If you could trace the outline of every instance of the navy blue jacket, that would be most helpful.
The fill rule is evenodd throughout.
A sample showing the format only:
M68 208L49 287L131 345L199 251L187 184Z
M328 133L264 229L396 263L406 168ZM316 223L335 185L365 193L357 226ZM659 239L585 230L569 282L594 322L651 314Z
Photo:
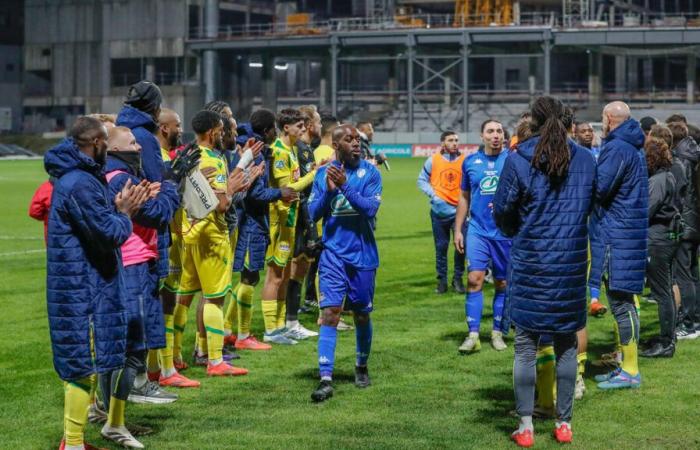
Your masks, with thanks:
M278 200L282 197L280 189L272 188L269 187L269 171L271 166L270 161L265 155L269 154L269 149L266 145L264 149L255 161L255 166L265 160L268 168L254 181L242 203L242 207L237 208L239 236L246 234L250 234L263 236L269 241L269 204ZM249 138L254 138L259 141L263 141L262 137L254 133L251 128L249 123L242 123L238 129L239 135L236 142L240 145L244 145Z
M54 366L62 380L74 380L86 377L96 372L103 373L123 367L126 342L126 322L124 288L120 247L133 231L130 217L116 211L109 194L102 166L81 152L72 139L65 139L46 153L44 162L47 173L56 178L48 224L47 251L47 305ZM94 336L94 360L91 354L90 341L91 330Z
M116 125L129 128L135 136L137 142L141 147L142 167L147 180L153 182L161 182L165 177L167 170L162 158L159 142L153 133L157 130L157 125L153 118L148 114L130 106L124 105L118 115ZM170 234L167 224L158 229L158 245L159 259L158 268L159 276L164 279L168 274L168 249L170 245Z
M518 328L537 333L572 333L584 327L586 320L586 286L588 254L588 220L594 199L595 161L590 151L569 140L571 159L567 176L558 186L552 186L547 175L530 166L539 137L535 136L518 144L518 151L510 154L505 163L493 202L495 222L503 234L513 237L507 285L507 306L505 314Z
M129 338L127 344L128 351L136 351L166 347L165 338L162 306L158 297L158 280L149 280L151 270L149 262L139 263L145 267L130 266L125 272L125 278L127 297L126 305L130 330L138 329L133 335L144 337L136 340ZM164 180L159 193L156 197L147 201L132 219L133 223L147 228L156 229L170 223L179 204L179 196L176 185L172 181ZM117 171L126 172L112 177L108 183L110 195L112 199L121 191L128 180L134 185L138 185L145 176L142 172L136 173L124 162L108 155L106 167L106 173ZM147 297L143 295L145 287L153 288Z
M648 217L648 176L643 147L645 137L638 122L632 119L628 119L610 133L604 140L597 164L596 185L596 205L591 220L591 266L589 284L594 287L600 284L603 275L607 274L610 290L632 293L641 293L644 285L647 251Z

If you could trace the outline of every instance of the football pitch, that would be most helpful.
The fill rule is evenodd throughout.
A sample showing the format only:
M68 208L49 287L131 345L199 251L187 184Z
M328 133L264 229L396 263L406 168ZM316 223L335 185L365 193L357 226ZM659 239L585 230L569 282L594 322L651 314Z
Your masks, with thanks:
M506 340L510 348L498 354L487 344L491 324L490 305L484 313L481 353L468 356L458 355L457 348L465 336L463 295L435 295L434 260L428 201L415 185L423 159L393 159L391 173L383 170L384 192L378 220L377 237L381 262L376 287L373 348L369 363L373 386L361 391L353 386L354 332L340 333L336 356L335 397L321 405L312 404L309 395L317 384L316 339L290 347L275 346L271 352L244 352L237 364L251 371L246 377L208 379L203 368L189 368L185 375L203 381L200 389L179 390L180 399L172 405L128 405L127 422L153 427L156 433L140 439L148 449L419 449L516 448L507 438L518 422L508 414L514 407L512 384L512 337ZM63 388L52 366L45 302L45 259L42 224L29 218L26 211L35 188L47 178L41 161L0 161L0 331L0 449L56 449L62 436ZM700 448L700 340L679 342L674 359L640 360L643 381L639 390L618 392L597 391L592 376L603 371L588 364L585 397L574 404L574 448L668 448L679 449ZM613 349L612 319L608 313L603 319L589 318L589 361ZM554 421L535 421L536 448L558 448L551 435ZM642 303L642 338L651 337L658 328L656 305ZM98 425L87 424L86 440L101 447L118 448L100 438ZM258 287L252 331L260 337L263 330ZM185 338L185 355L189 359L194 339L193 307ZM303 325L316 330L315 315L301 315ZM492 297L490 284L486 291L487 305Z

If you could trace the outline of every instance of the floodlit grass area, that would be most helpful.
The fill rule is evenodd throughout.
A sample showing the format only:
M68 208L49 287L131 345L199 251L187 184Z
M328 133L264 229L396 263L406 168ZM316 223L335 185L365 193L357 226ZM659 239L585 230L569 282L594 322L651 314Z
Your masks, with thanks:
M308 397L317 384L316 340L260 353L244 352L238 364L250 370L250 375L233 379L207 379L202 368L187 369L186 376L202 380L202 388L178 391L180 399L172 405L127 405L127 422L152 426L156 433L141 440L149 449L342 449L515 448L508 438L517 421L507 413L514 408L512 385L512 337L507 351L497 353L489 347L490 305L485 309L481 353L462 357L456 350L465 336L464 297L453 293L441 296L434 295L434 257L427 199L417 190L415 182L422 160L392 160L392 172L383 172L384 192L377 233L381 260L376 289L373 349L369 364L373 385L364 391L353 386L354 332L341 333L337 350L336 394L328 403L313 405ZM0 306L0 431L0 448L57 449L62 433L63 388L52 366L45 302L45 260L42 224L27 217L27 207L35 188L46 178L41 161L0 161ZM641 360L643 384L640 390L621 392L597 392L592 376L601 371L589 366L586 397L574 405L574 448L670 448L679 449L700 448L700 340L679 342L675 358L668 360ZM612 317L589 320L589 360L613 349ZM652 336L658 328L656 305L642 304L642 337ZM536 447L557 448L551 434L553 421L536 421ZM101 439L97 425L87 425L87 441L102 447L117 448ZM263 330L258 291L255 304L253 330L259 336ZM194 337L193 313L186 334L186 355L190 357ZM316 330L314 315L302 315L302 323ZM486 297L489 304L493 289L487 288Z

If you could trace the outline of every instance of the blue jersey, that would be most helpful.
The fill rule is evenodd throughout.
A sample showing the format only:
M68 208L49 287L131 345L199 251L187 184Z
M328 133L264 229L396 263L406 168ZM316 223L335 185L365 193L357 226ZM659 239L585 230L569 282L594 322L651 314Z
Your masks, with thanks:
M362 159L356 169L345 167L347 180L344 185L331 191L327 190L326 177L326 167L319 168L315 177L311 194L309 198L309 209L314 221L323 220L323 237L324 251L330 251L343 261L357 269L363 270L376 269L379 264L378 252L374 235L374 219L381 202L382 185L381 176L377 168ZM336 160L333 164L340 165Z
M494 222L492 202L498 185L498 180L509 152L504 149L500 154L491 156L486 154L481 150L467 157L463 162L461 187L462 191L470 191L470 205L468 234L473 234L492 239L508 239L500 233Z

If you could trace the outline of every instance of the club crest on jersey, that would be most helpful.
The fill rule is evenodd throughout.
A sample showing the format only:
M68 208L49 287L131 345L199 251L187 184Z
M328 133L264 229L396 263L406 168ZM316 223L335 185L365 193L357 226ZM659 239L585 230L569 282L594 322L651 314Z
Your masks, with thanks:
M482 194L494 194L497 189L499 177L496 175L492 175L490 176L485 176L480 182L480 189Z
M495 163L492 161L490 161L487 163L487 167L490 169L494 168L495 167Z
M357 175L359 178L363 178L365 176L366 172L366 170L362 168L358 170Z
M220 174L216 176L216 182L219 183L225 183L226 181L226 177L222 174Z
M278 169L283 169L285 164L283 160L279 160L275 162L275 168Z
M343 194L339 194L332 200L331 205L331 216L355 216L359 214L357 213L349 202Z

